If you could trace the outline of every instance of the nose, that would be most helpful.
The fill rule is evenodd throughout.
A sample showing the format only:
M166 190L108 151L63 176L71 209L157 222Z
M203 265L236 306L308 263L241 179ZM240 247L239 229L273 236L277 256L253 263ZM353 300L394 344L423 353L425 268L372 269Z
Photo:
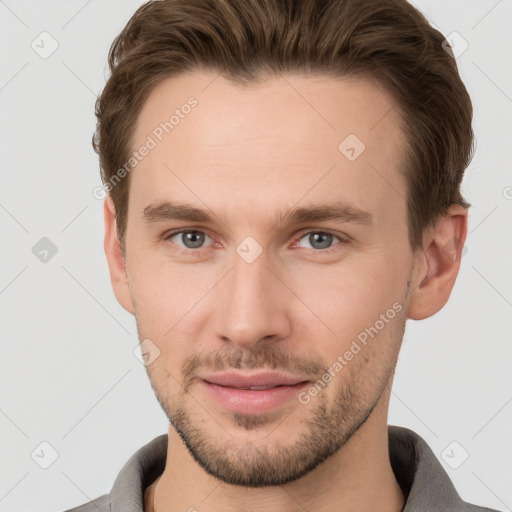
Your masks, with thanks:
M215 309L217 337L226 342L230 342L243 349L250 350L255 348L258 343L271 343L285 338L291 333L291 315L290 309L293 295L283 282L276 269L271 268L269 260L264 251L255 261L248 262L235 253L233 259L233 267L222 283L222 292L219 298L220 302Z

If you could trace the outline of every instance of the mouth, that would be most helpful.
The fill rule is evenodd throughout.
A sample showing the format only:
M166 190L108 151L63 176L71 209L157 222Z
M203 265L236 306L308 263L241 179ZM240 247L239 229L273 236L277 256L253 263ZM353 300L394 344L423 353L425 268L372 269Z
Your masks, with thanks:
M277 387L282 387L285 385L278 385L276 386L261 386L241 387L236 387L236 389L247 390L258 390L273 389ZM233 387L231 386L222 386L225 387Z
M308 380L306 379L276 372L265 372L244 374L237 372L228 372L230 373L213 374L202 378L209 383L227 387L245 389L267 389L282 386L292 386Z
M210 398L224 409L241 414L262 414L273 410L291 401L304 388L310 384L309 380L284 374L267 372L250 374L232 373L217 374L203 377L201 383Z

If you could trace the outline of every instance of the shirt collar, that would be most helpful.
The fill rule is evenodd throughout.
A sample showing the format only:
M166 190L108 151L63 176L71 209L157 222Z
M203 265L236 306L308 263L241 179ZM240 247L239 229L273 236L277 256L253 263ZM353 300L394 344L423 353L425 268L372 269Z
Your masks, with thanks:
M435 510L439 512L451 511L463 503L448 475L428 445L418 434L407 428L389 425L388 430L390 463L407 501L402 512L411 512L419 510ZM146 488L164 471L167 453L168 435L164 434L157 437L137 451L126 463L115 480L110 496L111 512L144 512L144 493Z

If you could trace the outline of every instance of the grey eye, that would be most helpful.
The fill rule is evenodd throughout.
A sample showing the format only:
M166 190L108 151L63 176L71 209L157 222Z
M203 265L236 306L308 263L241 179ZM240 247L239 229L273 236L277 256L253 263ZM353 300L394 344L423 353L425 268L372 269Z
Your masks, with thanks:
M339 238L332 234L325 232L311 232L302 237L301 240L306 239L312 249L327 249L331 247L334 238Z
M184 231L175 233L169 238L172 240L178 245L184 247L188 249L196 249L202 247L207 237L209 238L206 234L200 231Z

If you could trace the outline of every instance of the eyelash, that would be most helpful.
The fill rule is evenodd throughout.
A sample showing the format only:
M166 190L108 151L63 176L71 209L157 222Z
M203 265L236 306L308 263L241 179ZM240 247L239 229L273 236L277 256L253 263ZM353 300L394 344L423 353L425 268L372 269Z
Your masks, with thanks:
M302 232L299 234L294 243L298 242L307 235L312 234L327 234L339 239L340 242L326 249L312 249L304 248L317 253L322 253L324 254L333 252L339 249L339 245L344 245L348 243L348 240L339 235L328 230L311 230ZM165 233L161 238L165 241L169 241L174 236L178 234L193 233L201 233L211 238L204 230L190 228L184 229L182 228L174 231ZM206 248L202 247L197 249L184 248L178 247L179 252L188 254L192 252L200 255Z

